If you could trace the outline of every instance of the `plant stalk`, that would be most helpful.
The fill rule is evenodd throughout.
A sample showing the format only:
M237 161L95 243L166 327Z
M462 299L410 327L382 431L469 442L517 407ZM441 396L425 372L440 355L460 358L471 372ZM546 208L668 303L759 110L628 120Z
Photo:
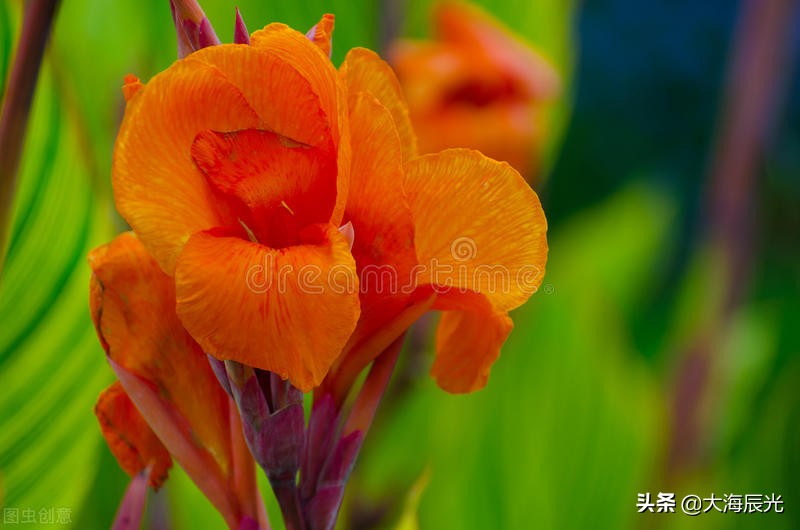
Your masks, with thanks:
M0 117L0 272L4 264L14 191L26 133L28 119L43 56L60 0L29 0L26 5L22 29L9 79Z

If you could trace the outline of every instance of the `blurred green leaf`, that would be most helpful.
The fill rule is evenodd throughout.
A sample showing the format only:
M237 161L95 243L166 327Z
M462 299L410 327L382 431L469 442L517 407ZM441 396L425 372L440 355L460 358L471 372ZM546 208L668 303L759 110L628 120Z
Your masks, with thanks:
M0 466L6 491L5 506L36 509L65 507L71 510L75 521L97 469L99 436L92 410L99 389L110 379L88 315L87 302L88 267L84 259L89 249L112 235L103 202L97 202L76 138L75 127L63 110L50 65L46 62L40 77L29 126L14 205L11 234L0 293L0 385L0 415L3 419L3 435L0 439Z
M169 515L170 527L176 530L188 530L202 528L226 528L225 522L222 517L204 496L182 469L176 464L170 472L169 478L165 485L165 489L169 502Z
M336 17L334 34L332 59L335 64L340 64L349 49L359 46L377 49L378 36L377 29L380 3L372 0L304 0L300 2L265 2L258 0L249 0L238 4L248 28L252 32L272 22L284 23L304 33L317 23L323 14L332 13ZM202 2L222 41L231 42L233 31L233 3L218 0L214 2Z
M5 85L10 64L13 45L16 39L16 32L19 25L18 19L20 15L18 7L10 2L5 2L0 5L0 95L5 94Z
M744 308L735 315L729 325L729 331L720 352L720 357L726 361L718 364L715 379L719 387L714 393L719 408L725 412L721 415L716 444L720 452L724 453L726 449L733 446L751 427L749 423L754 414L757 414L758 394L768 384L771 367L775 364L777 349L777 330L775 312L772 308L752 306Z
M406 497L401 517L394 530L419 530L418 513L420 499L429 481L429 472L425 471L419 478L413 486Z

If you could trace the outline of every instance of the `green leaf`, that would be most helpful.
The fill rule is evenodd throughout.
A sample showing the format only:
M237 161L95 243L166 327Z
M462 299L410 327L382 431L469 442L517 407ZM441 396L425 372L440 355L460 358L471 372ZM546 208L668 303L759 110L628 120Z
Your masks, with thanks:
M427 486L429 479L429 472L424 472L419 478L411 489L406 497L402 515L394 530L419 530L418 512L420 499L422 494Z
M17 36L17 29L19 25L19 6L10 2L5 2L0 5L0 95L5 94L5 84L7 80L13 46Z
M97 469L100 435L91 409L100 389L110 378L86 308L89 272L85 257L89 249L112 236L105 203L97 201L76 137L74 125L63 111L50 66L46 63L40 77L29 126L14 205L11 233L0 293L0 368L0 415L3 419L3 435L0 439L0 468L5 489L5 506L24 508L69 508L75 521Z

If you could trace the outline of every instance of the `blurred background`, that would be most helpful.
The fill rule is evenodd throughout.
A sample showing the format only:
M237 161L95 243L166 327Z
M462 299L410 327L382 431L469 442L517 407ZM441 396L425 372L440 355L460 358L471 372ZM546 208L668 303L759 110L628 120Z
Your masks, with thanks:
M481 6L547 57L561 78L561 95L548 104L540 177L535 183L549 221L550 258L543 288L513 316L516 326L484 390L469 396L446 395L426 376L431 359L430 325L418 325L352 478L339 528L456 529L800 528L800 83L800 10L793 0L594 0L580 4L571 0L482 1ZM71 0L60 7L38 82L16 186L0 293L0 500L5 509L69 509L72 529L108 529L128 480L104 444L92 410L97 394L112 378L88 316L88 251L125 228L115 212L109 185L113 140L123 112L122 77L132 71L145 81L176 59L175 36L167 0ZM238 5L251 31L276 20L305 31L326 11L336 14L333 60L337 65L353 45L383 50L397 37L430 37L430 0L305 0L301 2L239 0ZM734 494L782 495L785 513L638 514L637 495L663 492L704 497ZM223 528L221 519L177 468L164 489L150 498L148 529ZM0 11L0 94L4 92L22 20L23 1L1 0ZM234 3L223 0L201 2L223 43L233 40Z

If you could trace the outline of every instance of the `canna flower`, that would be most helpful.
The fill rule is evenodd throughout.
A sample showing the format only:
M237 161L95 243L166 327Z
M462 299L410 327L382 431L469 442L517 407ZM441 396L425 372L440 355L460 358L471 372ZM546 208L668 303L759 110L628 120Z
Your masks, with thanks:
M173 281L161 271L133 233L124 233L110 243L95 250L88 257L93 273L91 284L91 312L100 341L119 380L101 394L95 409L105 438L121 466L131 477L149 469L149 484L156 489L163 483L172 464L172 455L220 512L231 528L237 528L246 517L255 520L259 517L255 485L255 464L246 447L234 406L218 383L205 355L181 325L176 315Z
M253 33L250 45L224 45L205 47L178 61L144 85L134 80L114 152L113 183L117 208L166 274L174 278L178 313L182 323L207 354L274 372L306 392L320 383L353 330L359 316L358 290L340 291L326 288L325 279L335 271L355 277L355 264L347 237L340 231L349 181L350 144L344 90L328 57L305 36L279 23ZM275 281L274 289L253 289L253 271L266 282ZM319 273L316 280L300 276L312 268Z
M333 529L348 475L396 361L407 328L428 310L442 310L432 374L447 392L469 392L482 388L512 326L508 312L528 300L541 282L547 255L546 220L537 196L513 167L465 148L420 156L403 91L390 66L368 49L351 49L338 71L329 60L334 17L326 15L305 35L278 23L249 35L237 11L234 44L220 44L196 2L172 2L182 58L146 83L128 75L123 90L128 103L115 146L112 175L116 207L134 231L91 253L94 316L100 339L121 382L102 396L96 411L109 444L128 473L148 470L152 487L161 485L172 454L234 528L265 519L253 498L250 455L242 456L241 435L272 485L288 528ZM314 391L314 406L306 426L301 393ZM355 380L369 367L369 373L351 401Z
M537 285L512 285L502 293L483 293L475 268L499 265L515 281L524 267L535 268L540 281L546 257L545 222L537 197L512 168L473 151L455 150L419 158L401 90L389 66L368 50L352 50L338 73L323 50L302 34L278 23L252 34L249 45L222 45L203 48L182 59L144 85L135 80L114 152L113 181L117 208L167 275L174 278L178 317L205 353L277 374L305 392L319 386L336 362L343 363L354 350L359 370L393 342L418 315L430 308L453 311L443 318L434 373L442 386L451 391L469 391L481 387L511 325L506 313L526 300ZM407 290L359 289L359 274L370 266L388 266ZM465 261L452 255L451 246L459 237L478 247L478 257ZM443 268L458 265L460 275L434 279L430 265L434 261ZM346 290L327 283L336 276L353 279ZM437 280L459 292L435 295ZM254 271L266 288L253 288ZM462 339L465 329L481 337ZM316 279L301 275L314 269ZM475 330L472 322L488 323Z
M435 40L429 41L400 40L390 49L389 56L407 95L413 122L423 153L435 152L448 147L472 147L495 159L507 161L531 181L536 180L540 153L547 128L545 108L559 94L559 75L541 54L483 11L466 3L442 3L433 12Z
M345 219L352 224L356 238L352 249L361 279L361 319L325 384L340 401L360 371L427 310L443 310L436 341L437 356L431 372L441 387L449 392L469 392L482 388L512 326L508 311L524 303L538 286L543 276L547 252L546 221L537 197L513 168L469 149L452 149L419 157L405 99L391 68L372 52L358 48L348 54L340 70L349 94L351 139L354 146L352 170ZM399 289L393 289L373 273L392 270Z

